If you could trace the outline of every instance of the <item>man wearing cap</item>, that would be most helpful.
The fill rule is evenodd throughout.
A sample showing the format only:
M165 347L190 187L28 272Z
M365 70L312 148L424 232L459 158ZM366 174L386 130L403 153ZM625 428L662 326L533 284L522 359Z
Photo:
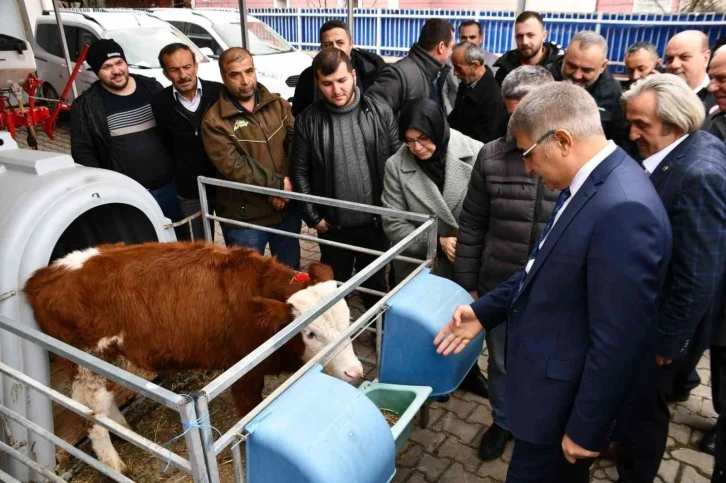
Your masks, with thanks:
M76 163L86 166L112 170L123 174L137 181L149 191L159 204L165 216L174 221L181 219L181 212L173 177L173 166L172 161L156 130L156 123L150 103L152 96L163 89L161 84L152 78L129 73L123 50L120 45L111 39L99 39L90 46L86 59L92 70L99 78L73 102L71 110L71 152Z

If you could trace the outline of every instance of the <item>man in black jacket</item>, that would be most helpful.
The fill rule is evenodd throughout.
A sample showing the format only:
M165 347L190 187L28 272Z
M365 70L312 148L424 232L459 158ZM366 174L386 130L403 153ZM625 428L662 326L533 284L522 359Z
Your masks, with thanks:
M356 85L364 92L373 84L381 68L385 65L385 61L378 55L374 53L355 48L350 32L346 24L339 20L332 20L323 24L320 30L320 37L321 49L332 47L341 49L350 57L355 73ZM312 67L308 67L301 74L296 87L292 105L292 114L296 117L311 104L322 97L317 88Z
M315 58L312 67L323 98L315 102L297 118L290 164L294 189L299 192L370 205L380 206L385 162L400 146L397 124L392 111L386 104L362 92L354 83L352 63L344 51L334 48L322 50ZM316 229L320 238L381 251L386 251L388 244L379 217L364 212L333 208L306 203L303 209L303 218L307 225ZM354 266L358 272L372 262L376 257L320 244L321 260L333 268L336 280L346 281L351 277ZM363 283L363 287L386 292L385 271L381 270ZM364 303L369 307L377 299L363 293Z
M561 57L563 53L557 44L550 42L546 42L547 34L542 17L537 12L525 11L516 18L514 29L517 48L506 52L493 65L498 68L495 78L500 86L505 77L513 70L523 65L532 65L547 66L553 63Z
M599 109L602 125L606 136L628 152L632 152L632 145L628 138L628 134L623 110L620 100L622 96L622 89L619 83L608 70L607 51L607 44L605 39L599 34L593 31L580 31L573 37L563 57L548 67L556 81L566 80L587 90L597 103Z
M537 175L529 175L525 168L521 153L515 141L504 136L486 144L482 149L474 165L471 178L460 216L453 279L476 299L488 293L524 266L535 243L540 237L559 195L559 191L547 189ZM493 423L481 438L478 456L485 461L499 458L504 451L507 441L511 439L504 400L505 386L505 373L504 360L506 328L502 326L486 333L488 353L489 399L492 407ZM502 84L502 94L507 110L511 113L524 96L540 85L553 81L551 74L541 66L523 66L512 71Z
M218 100L223 87L221 83L202 80L197 77L198 66L194 54L185 43L173 43L163 48L159 55L159 63L172 85L155 94L151 101L151 105L157 124L157 128L161 138L172 158L182 217L187 217L201 211L200 195L198 191L197 176L215 177L216 170L206 154L201 137L201 121L209 107ZM204 240L203 219L197 218L192 221L192 233L195 240ZM214 187L208 185L206 189L210 204L214 202Z
M82 165L113 170L132 178L146 188L157 201L165 215L174 222L182 218L173 175L172 161L156 130L156 123L150 104L152 96L163 89L156 80L138 75L130 75L122 47L111 39L99 39L90 46L87 56L87 62L99 79L95 82L73 102L71 110L71 152L75 162Z
M417 41L411 48L408 55L395 63L384 66L368 92L390 106L397 118L402 108L408 100L420 98L428 98L436 102L445 110L445 102L443 88L451 68L447 64L454 45L454 31L452 26L448 21L438 18L430 18L424 25Z
M665 54L666 69L670 73L681 77L698 96L704 106L707 116L716 104L715 98L707 89L710 81L707 70L711 54L709 47L709 40L705 33L697 30L688 30L674 35L667 43Z
M451 128L455 129L472 138L485 143L506 135L508 115L501 97L499 85L495 81L492 71L485 63L485 56L481 48L474 44L467 42L462 42L455 47L452 54L452 63L454 67L454 73L460 81L455 106L448 119Z

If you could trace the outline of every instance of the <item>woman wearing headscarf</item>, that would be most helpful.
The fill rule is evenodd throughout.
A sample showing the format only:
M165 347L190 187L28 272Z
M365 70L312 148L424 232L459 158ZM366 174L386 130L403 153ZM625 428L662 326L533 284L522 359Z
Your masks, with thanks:
M445 114L436 103L428 99L418 99L409 102L402 111L399 120L399 132L403 145L386 163L382 201L384 207L410 212L438 216L438 240L437 255L433 272L440 276L451 279L453 275L459 217L472 172L472 167L483 144L449 128ZM383 216L382 220L385 233L393 245L411 233L419 224L396 217ZM460 388L488 398L488 384L476 363L462 383ZM416 239L404 254L420 258L426 258L427 238L424 234ZM415 265L395 260L393 264L395 280L397 284L413 271Z
M384 207L423 214L438 216L438 247L434 270L437 275L452 279L459 217L474 163L483 144L449 128L445 115L436 103L428 99L416 99L408 103L402 111L399 120L399 132L403 145L386 163L382 201ZM383 227L390 241L395 244L411 233L418 225L411 221L395 217L383 217ZM420 236L405 253L415 257L426 258L427 236ZM395 277L397 284L414 269L415 265L404 262L394 262Z

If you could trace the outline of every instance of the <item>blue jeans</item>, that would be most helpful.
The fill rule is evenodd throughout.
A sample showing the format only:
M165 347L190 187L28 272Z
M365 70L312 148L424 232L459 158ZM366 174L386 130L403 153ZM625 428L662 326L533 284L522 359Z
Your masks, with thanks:
M156 189L148 189L149 193L152 195L159 205L163 214L173 222L177 222L183 218L178 196L177 189L174 181L172 181ZM175 231L177 239L182 240L189 239L189 230L185 227L176 227Z
M228 227L222 226L225 244L243 246L257 250L260 254L264 254L265 248L269 242L271 254L281 262L296 270L300 270L300 246L299 239L282 235L274 234L251 228ZM278 224L268 225L267 227L298 234L301 229L301 217L299 212L294 212Z

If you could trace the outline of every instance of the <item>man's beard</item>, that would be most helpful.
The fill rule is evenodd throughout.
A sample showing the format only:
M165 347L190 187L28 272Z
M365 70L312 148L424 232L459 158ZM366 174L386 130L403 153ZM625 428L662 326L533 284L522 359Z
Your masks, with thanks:
M110 90L119 91L124 89L127 87L129 80L129 72L116 76L115 76L109 81L105 81L101 79L101 81L105 87L106 87ZM112 83L111 81L119 79L123 77L123 84Z
M534 47L531 52L525 53L521 50L519 52L521 58L529 60L530 59L534 57L539 53L542 51L543 43L538 44L540 45Z

